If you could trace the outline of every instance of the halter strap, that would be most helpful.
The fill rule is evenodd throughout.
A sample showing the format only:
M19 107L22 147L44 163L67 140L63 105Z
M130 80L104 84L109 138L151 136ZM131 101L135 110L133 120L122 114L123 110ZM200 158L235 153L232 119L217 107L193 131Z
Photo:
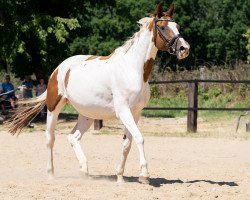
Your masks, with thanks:
M166 46L168 51L169 51L170 54L172 54L176 53L176 49L178 40L183 37L180 34L176 35L168 41L167 40L165 36L163 34L160 28L157 24L158 21L162 21L173 22L175 21L172 19L158 19L154 18L155 27L154 30L154 42L156 47L156 30L158 30L159 35L163 41ZM173 46L176 41L176 44L173 52Z

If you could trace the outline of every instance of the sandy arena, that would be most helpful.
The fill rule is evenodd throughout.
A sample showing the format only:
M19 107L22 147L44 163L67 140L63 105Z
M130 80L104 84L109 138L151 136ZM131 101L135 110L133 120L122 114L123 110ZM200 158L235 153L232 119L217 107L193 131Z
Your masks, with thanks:
M44 135L42 129L31 132L27 129L17 138L10 135L4 131L0 131L0 199L6 200L11 199L43 199L98 200L102 199L106 200L121 199L131 200L182 199L206 199L245 200L250 199L250 141L243 137L209 137L205 138L185 137L158 137L145 135L145 148L149 171L151 175L150 184L146 185L138 183L139 167L138 152L134 142L126 164L125 175L126 184L116 184L115 169L120 159L122 140L122 131L119 124L110 128L113 122L100 132L92 130L85 134L81 142L88 158L90 178L84 179L78 175L78 163L68 142L65 133L70 131L71 124L62 123L57 130L54 152L55 179L51 181L47 180L46 170L47 154ZM143 119L140 128L150 126L152 130L155 127L162 130L160 119L152 120ZM165 120L165 132L171 132L171 121L167 127ZM179 122L175 126L184 127L185 122ZM103 134L112 130L119 134ZM208 130L206 122L199 122Z

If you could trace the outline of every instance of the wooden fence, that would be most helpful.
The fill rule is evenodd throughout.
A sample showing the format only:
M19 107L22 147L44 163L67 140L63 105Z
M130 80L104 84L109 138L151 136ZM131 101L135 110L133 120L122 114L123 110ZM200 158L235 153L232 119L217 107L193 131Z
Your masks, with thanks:
M187 97L188 99L188 107L145 107L144 110L186 110L188 111L187 118L187 131L190 132L197 132L197 123L198 111L206 110L211 111L250 111L250 108L212 108L198 107L198 91L199 83L221 83L242 84L250 84L250 80L239 80L241 81L233 80L201 80L195 79L197 80L183 80L163 81L153 81L149 83L152 84L172 84L181 83L188 84L188 93ZM102 126L102 120L96 120L95 123L95 128L96 126L99 130Z

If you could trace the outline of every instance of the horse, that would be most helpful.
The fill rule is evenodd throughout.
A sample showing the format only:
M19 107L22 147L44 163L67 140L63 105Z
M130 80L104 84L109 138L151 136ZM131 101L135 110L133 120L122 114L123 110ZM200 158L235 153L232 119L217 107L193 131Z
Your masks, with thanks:
M172 18L174 11L174 5L170 5L168 10L164 12L162 4L158 4L155 11L151 16L142 18L138 22L141 29L137 32L121 46L114 50L114 52L108 56L80 55L72 56L65 60L54 70L49 79L47 89L41 96L19 103L21 104L9 123L9 132L13 134L19 134L24 126L47 105L47 127L45 133L48 153L47 172L50 178L54 177L53 154L53 148L55 140L55 128L59 113L65 104L70 104L79 112L77 123L71 132L68 136L68 140L73 148L80 165L80 172L84 175L88 176L88 170L87 159L80 145L80 141L85 132L89 129L95 119L101 119L105 120L118 117L125 127L124 139L121 160L116 170L117 182L124 182L123 176L126 160L131 147L132 137L135 141L139 152L139 161L140 167L139 182L145 183L149 183L149 174L144 149L144 139L137 125L142 110L150 99L150 93L148 81L156 56L158 50L165 51L176 56L179 59L185 59L189 54L190 46L179 33L179 26Z

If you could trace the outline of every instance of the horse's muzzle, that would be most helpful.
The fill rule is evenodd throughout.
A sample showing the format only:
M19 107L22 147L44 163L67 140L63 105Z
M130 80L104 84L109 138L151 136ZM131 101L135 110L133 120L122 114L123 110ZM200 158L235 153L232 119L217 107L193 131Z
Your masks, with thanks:
M182 59L186 58L189 54L190 45L182 38L180 38L178 42L177 47L176 55L178 59Z

